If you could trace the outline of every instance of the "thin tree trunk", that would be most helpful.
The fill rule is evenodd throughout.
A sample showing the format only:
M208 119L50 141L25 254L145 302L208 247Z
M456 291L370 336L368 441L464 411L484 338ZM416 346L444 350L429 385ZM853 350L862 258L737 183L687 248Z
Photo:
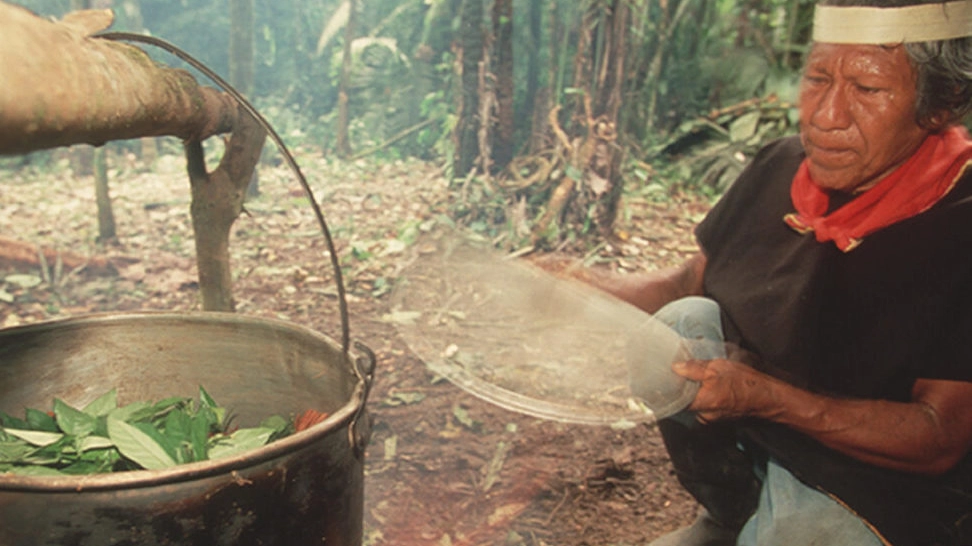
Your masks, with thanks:
M93 148L86 145L74 146L77 163L75 173L83 176L92 175L94 179L98 225L98 233L97 242L107 242L116 238L116 229L110 196L107 172L107 159L104 147ZM81 13L92 8L91 0L71 0L71 8L74 13Z
M531 130L531 141L530 148L532 154L548 148L550 131L549 114L557 99L558 93L558 78L561 54L560 48L562 29L559 23L557 2L551 2L549 6L549 32L547 78L546 85L532 97L534 103Z
M185 147L192 199L190 210L195 237L198 274L203 309L209 311L234 311L235 304L232 294L232 279L229 249L229 236L232 225L242 211L247 187L259 158L266 134L249 114L241 114L240 122L231 135L218 168L211 173L207 173L201 141L188 141Z
M603 62L604 76L600 88L603 120L599 125L598 134L601 157L592 167L602 172L598 173L608 181L608 188L598 199L598 204L595 211L595 221L602 235L607 236L612 234L623 189L622 164L624 156L624 149L616 144L615 139L622 124L619 118L626 77L626 58L630 10L628 2L624 0L615 0L611 12L609 46L605 49Z
M673 15L665 14L660 30L654 55L650 63L645 81L650 86L649 99L645 119L646 124L649 131L655 127L657 114L658 97L660 90L659 84L668 52L670 40L692 2L684 1L679 3Z
M72 153L71 161L72 169L75 175L81 177L90 176L94 174L94 148L90 146L83 145L79 146L74 146L71 151ZM81 13L91 8L91 0L71 0L70 5L71 13ZM99 214L101 212L99 207Z
M231 27L229 41L229 81L239 92L248 97L252 95L254 83L254 44L253 40L254 28L254 0L229 0Z
M104 243L116 239L116 226L109 191L109 184L107 170L107 163L105 147L95 148L93 163L96 201L98 213L98 241Z
M229 83L246 97L252 97L255 79L254 44L254 0L229 0L230 24L229 49ZM247 196L259 196L259 181L257 172L254 168L247 190Z
M144 32L145 28L140 4L140 0L123 0L122 7L128 17L130 25L134 32ZM142 137L140 140L140 158L143 165L149 170L158 158L158 147L156 138L152 137Z
M350 77L352 61L352 46L354 35L355 14L357 10L357 0L348 0L349 6L348 20L345 29L345 36L338 97L338 109L336 146L339 157L346 158L352 156L352 148L350 144L349 131L350 116L349 111L349 99Z
M514 115L514 71L512 25L513 13L512 0L494 0L493 22L495 46L495 77L497 126L494 134L493 155L492 161L495 172L505 168L513 158L515 126Z
M460 102L456 129L457 141L456 157L454 163L454 174L461 177L466 175L473 169L478 153L478 125L477 114L479 110L478 92L479 88L479 69L483 54L483 8L481 0L463 0L461 11L461 44L460 48L461 60L461 70L460 79L461 83Z
M530 2L528 9L529 46L526 52L526 90L525 95L528 99L521 102L521 109L516 115L516 119L523 121L529 120L532 115L531 108L535 103L529 98L536 97L540 86L540 53L542 44L543 2Z

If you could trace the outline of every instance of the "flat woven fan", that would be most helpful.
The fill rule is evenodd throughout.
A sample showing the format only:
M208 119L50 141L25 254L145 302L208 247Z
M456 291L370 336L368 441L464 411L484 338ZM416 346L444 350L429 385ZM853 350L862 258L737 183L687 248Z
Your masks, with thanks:
M576 281L562 279L515 259L506 259L483 243L470 238L438 235L420 243L418 257L405 268L393 295L391 319L412 351L433 371L470 393L501 407L547 419L576 423L599 424L656 420L672 414L689 405L699 386L672 373L670 363L687 356L684 341L667 326L637 308Z

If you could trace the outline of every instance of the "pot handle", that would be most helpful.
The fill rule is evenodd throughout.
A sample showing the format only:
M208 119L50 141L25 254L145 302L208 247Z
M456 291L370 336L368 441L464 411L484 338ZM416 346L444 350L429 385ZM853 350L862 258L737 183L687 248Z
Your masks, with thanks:
M362 457L369 442L372 430L371 416L366 413L366 404L373 383L376 360L374 352L364 344L356 340L353 346L359 354L354 357L352 366L356 375L363 386L362 398L349 426L349 443L357 457Z
M234 99L245 110L254 117L277 146L287 163L297 178L309 200L326 241L337 288L341 321L341 346L343 354L348 355L350 348L350 332L348 312L344 285L338 255L329 228L309 185L291 153L281 138L266 119L234 88L212 70L180 48L164 40L151 36L125 32L112 32L98 32L94 37L116 41L126 41L149 44L167 51L203 73Z

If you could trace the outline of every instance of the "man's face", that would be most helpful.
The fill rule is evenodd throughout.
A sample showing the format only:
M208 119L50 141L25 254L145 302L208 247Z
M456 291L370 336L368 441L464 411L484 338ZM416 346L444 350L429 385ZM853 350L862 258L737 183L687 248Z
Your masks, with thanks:
M801 139L807 155L811 178L822 187L847 192L865 189L905 161L917 148L929 133L916 123L916 76L903 47L886 47L871 45L843 45L818 43L813 46L803 75L800 92L800 123Z

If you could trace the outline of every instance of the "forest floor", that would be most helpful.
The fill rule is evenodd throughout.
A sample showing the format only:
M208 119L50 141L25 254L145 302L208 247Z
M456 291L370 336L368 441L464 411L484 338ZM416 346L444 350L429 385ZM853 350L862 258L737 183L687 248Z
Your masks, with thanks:
M411 353L388 318L390 290L409 253L409 234L441 217L456 197L436 166L418 162L335 162L298 150L298 160L328 220L344 264L352 334L377 354L376 379L367 406L375 422L366 458L364 543L373 546L419 545L634 546L692 521L697 505L678 485L656 427L645 423L625 430L547 421L501 409L472 396L433 374ZM97 226L93 178L73 175L66 158L42 167L0 170L0 237L111 260L118 274L99 276L50 264L46 275L37 268L0 266L0 327L88 313L139 310L198 311L188 183L181 155L162 155L149 170L128 156L111 157L110 179L118 240L106 245L96 244ZM339 338L340 320L326 246L298 183L285 167L260 166L260 196L251 200L234 228L232 244L237 312L284 319ZM690 230L710 206L705 199L686 195L628 196L617 229L623 236L586 255L600 267L631 271L669 266L696 249ZM582 250L562 249L565 257L579 257Z

